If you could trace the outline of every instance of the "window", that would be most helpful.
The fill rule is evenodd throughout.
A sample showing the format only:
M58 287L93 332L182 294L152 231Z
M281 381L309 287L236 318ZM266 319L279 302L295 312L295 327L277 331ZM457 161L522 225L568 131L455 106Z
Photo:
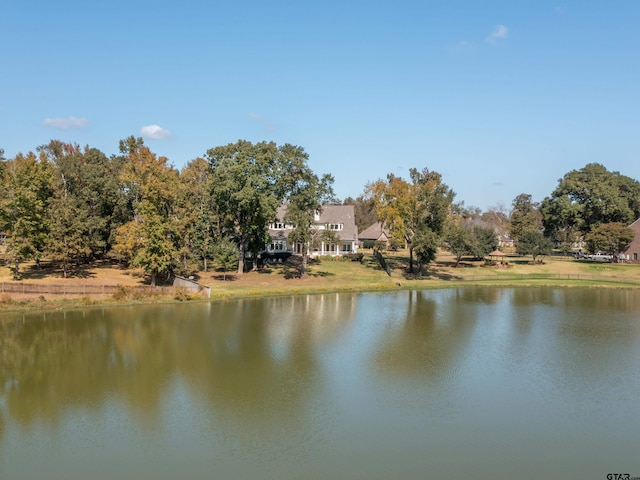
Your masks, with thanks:
M280 222L276 222L271 224L270 228L276 230L280 230L285 229L285 224Z
M325 227L328 230L336 230L336 231L344 229L343 228L343 224L337 224L329 223L331 224L326 224Z
M633 254L633 259L634 261L638 261L638 254L639 253L635 252Z
M273 251L282 251L285 249L283 241L275 241L270 244L270 250Z
M352 247L351 243L344 243L346 244L342 244L342 251L345 252L351 252L351 247Z

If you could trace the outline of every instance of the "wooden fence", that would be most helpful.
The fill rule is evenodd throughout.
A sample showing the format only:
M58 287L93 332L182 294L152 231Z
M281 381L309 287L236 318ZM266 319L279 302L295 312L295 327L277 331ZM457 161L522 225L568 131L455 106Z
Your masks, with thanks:
M113 294L122 290L123 286L113 285L89 285L39 284L23 282L0 282L0 293L33 294L83 295L90 295ZM134 294L147 295L174 295L178 287L174 286L159 287L145 286L125 286L126 291Z
M390 268L386 262L384 258L378 249L374 249L374 255L378 260L381 266L386 272L389 276L391 276L391 272Z

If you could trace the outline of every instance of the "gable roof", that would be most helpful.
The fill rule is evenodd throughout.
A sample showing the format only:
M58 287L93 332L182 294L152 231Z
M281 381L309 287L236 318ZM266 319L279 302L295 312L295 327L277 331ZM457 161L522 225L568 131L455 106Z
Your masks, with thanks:
M377 240L384 235L388 240L389 236L389 232L388 229L384 228L381 222L377 222L367 228L359 234L358 238L362 240Z
M358 236L357 227L355 223L355 210L353 205L324 205L321 210L319 219L316 223L320 225L334 223L343 225L343 229L336 232L341 240L357 240Z
M357 240L358 236L357 227L355 223L355 210L353 205L324 205L321 210L319 220L315 222L316 225L337 224L343 224L343 229L335 231L339 239L353 241ZM286 214L287 203L278 207L276 214L276 219L282 222ZM285 232L285 238L288 236L288 232ZM270 234L275 231L269 230Z

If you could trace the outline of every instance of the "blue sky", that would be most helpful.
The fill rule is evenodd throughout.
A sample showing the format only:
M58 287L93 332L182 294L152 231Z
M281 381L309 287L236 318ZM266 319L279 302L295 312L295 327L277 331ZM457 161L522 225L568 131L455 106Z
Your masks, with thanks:
M210 148L243 139L304 146L316 174L333 173L335 194L341 198L362 194L365 184L391 173L408 178L408 168L437 170L463 203L484 209L498 205L509 208L516 195L527 192L538 202L551 193L563 174L595 161L640 181L640 1L469 1L297 1L115 0L108 2L7 0L0 5L0 146L9 158L55 139L96 147L109 155L118 153L118 141L130 135L141 136L152 150L180 168Z

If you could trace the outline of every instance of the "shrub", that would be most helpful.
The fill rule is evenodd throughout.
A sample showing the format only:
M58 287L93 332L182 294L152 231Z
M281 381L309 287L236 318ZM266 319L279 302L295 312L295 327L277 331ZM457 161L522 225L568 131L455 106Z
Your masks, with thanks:
M177 287L175 290L174 299L180 301L187 301L192 299L193 298L190 293L188 289L184 287Z
M122 285L117 285L117 290L113 293L112 297L116 300L120 301L126 299L129 295L129 293L127 287Z
M290 252L275 252L271 253L267 252L265 252L261 254L261 258L264 262L269 261L276 261L280 260L284 262L288 260L292 255L292 253Z
M92 305L95 303L90 297L85 295L81 298L81 302L85 305ZM41 296L41 298L45 298L43 297Z
M348 259L353 262L358 262L362 263L363 257L364 259L364 254L362 253L349 253L345 255L345 258Z

